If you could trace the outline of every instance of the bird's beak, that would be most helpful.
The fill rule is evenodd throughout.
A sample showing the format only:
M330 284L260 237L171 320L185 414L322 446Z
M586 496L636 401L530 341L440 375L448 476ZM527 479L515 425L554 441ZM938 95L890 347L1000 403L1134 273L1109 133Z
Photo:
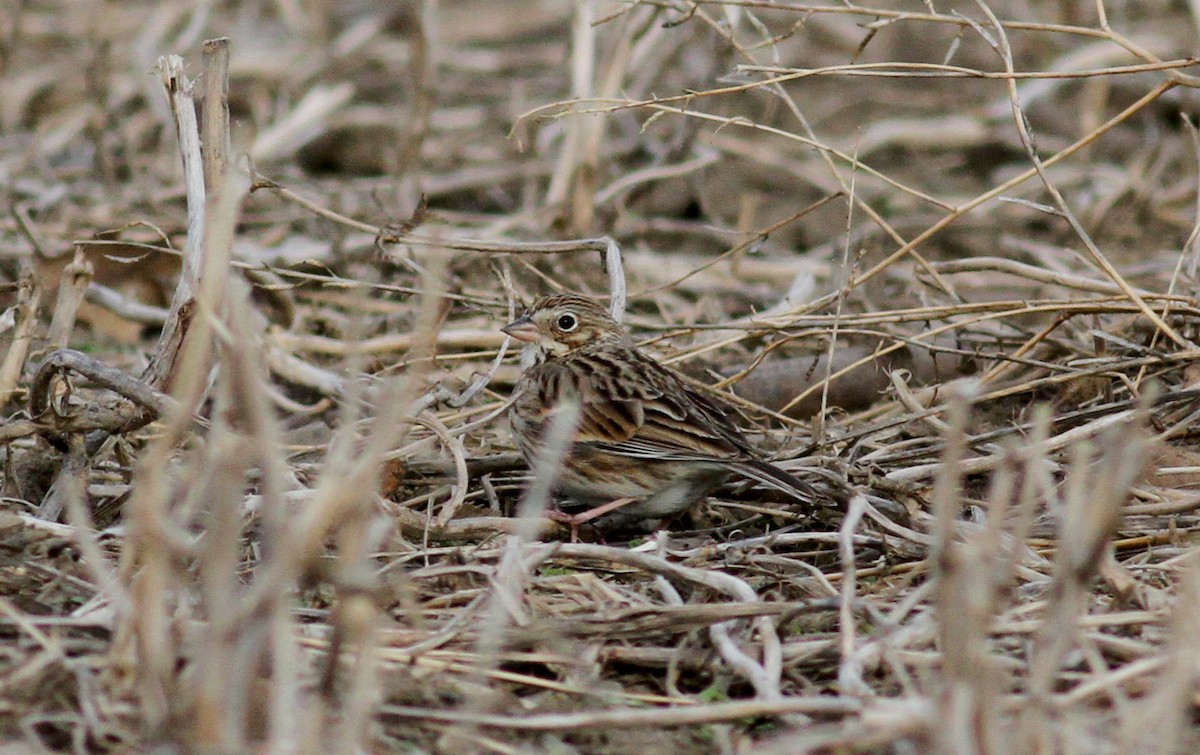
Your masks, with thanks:
M528 315L523 316L503 327L501 331L514 338L520 341L527 342L533 342L538 340L538 329Z

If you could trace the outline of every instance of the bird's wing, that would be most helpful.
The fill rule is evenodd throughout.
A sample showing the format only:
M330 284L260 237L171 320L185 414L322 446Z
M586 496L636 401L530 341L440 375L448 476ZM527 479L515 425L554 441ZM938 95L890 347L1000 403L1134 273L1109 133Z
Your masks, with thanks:
M571 370L579 379L578 395L582 408L582 417L577 432L577 442L593 445L605 451L643 458L689 460L733 460L753 453L722 407L686 387L674 373L634 351L620 354L620 359L580 357Z
M547 393L539 398L543 406L554 406L568 400L580 403L581 414L573 442L609 453L648 460L727 462L730 471L788 493L807 503L813 500L813 487L758 457L729 416L731 410L714 397L705 396L687 387L673 372L635 352L624 354L619 358L578 355L569 363L546 363L540 382Z

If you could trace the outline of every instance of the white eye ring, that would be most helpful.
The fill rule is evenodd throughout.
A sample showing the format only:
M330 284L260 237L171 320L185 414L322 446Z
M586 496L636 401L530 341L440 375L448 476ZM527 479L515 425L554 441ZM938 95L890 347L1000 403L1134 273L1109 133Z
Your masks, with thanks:
M578 320L574 314L566 313L559 316L556 321L556 325L559 330L563 332L572 332L578 325Z

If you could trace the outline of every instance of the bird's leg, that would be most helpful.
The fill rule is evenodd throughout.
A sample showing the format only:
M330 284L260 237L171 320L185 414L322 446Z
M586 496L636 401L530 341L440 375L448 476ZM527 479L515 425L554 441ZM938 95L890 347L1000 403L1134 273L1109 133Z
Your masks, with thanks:
M571 543L578 542L578 530L580 526L599 517L628 505L639 500L630 496L616 499L605 504L591 508L574 515L553 509L546 511L546 517L569 526L571 531Z

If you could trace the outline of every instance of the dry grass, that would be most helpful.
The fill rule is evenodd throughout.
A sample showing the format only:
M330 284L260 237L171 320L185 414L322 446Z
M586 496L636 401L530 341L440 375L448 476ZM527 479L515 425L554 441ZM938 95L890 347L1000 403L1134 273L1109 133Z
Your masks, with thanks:
M311 752L1194 752L1200 745L1196 716L1200 448L1196 447L1197 100L1191 54L1200 17L1179 2L968 3L414 2L384 13L370 3L3 2L0 12L0 227L1 451L0 572L0 741L35 749ZM516 458L501 413L517 367L498 329L530 295L559 287L610 297L651 350L701 382L733 390L781 464L811 479L848 479L856 492L847 506L802 512L762 491L731 487L658 533L596 533L576 544L538 513L548 501Z

